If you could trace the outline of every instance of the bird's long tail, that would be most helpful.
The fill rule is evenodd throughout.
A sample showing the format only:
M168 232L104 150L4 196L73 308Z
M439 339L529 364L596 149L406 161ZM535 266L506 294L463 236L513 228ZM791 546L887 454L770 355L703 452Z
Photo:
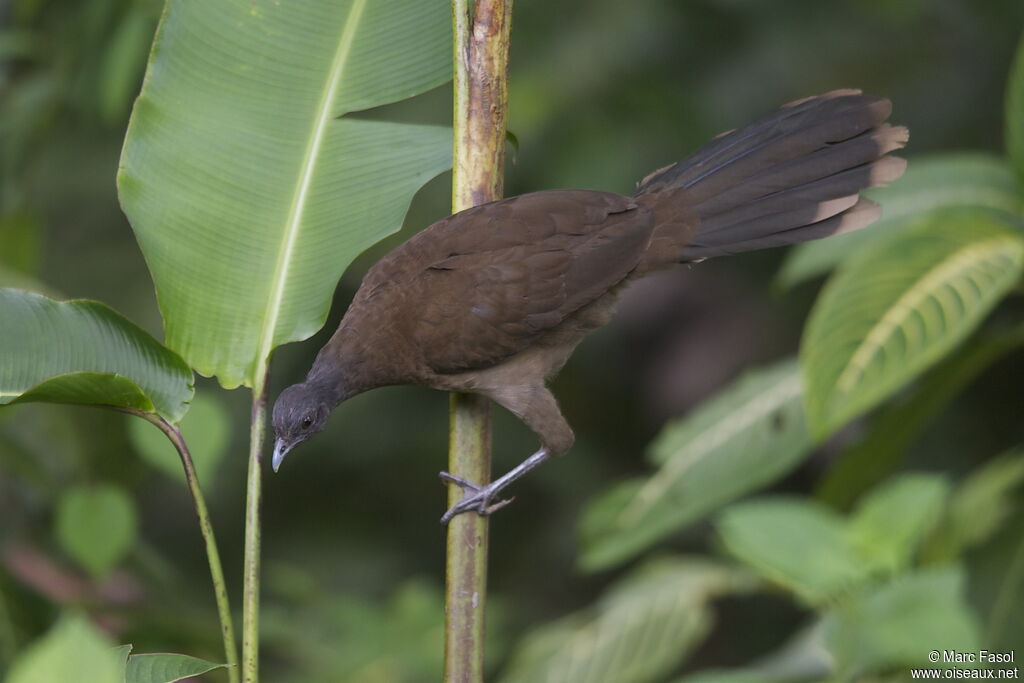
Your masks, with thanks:
M723 134L687 158L651 174L641 182L633 197L654 212L657 226L646 261L650 267L802 242L864 227L879 217L881 207L858 195L862 189L892 181L904 173L905 160L885 155L904 146L908 139L908 129L885 123L891 112L891 102L853 90L840 90L788 104L778 111L747 126Z

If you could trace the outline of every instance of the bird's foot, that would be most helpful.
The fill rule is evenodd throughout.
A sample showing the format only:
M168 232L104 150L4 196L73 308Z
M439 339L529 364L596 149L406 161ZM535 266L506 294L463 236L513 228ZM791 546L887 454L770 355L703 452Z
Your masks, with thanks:
M441 518L441 524L446 525L455 516L463 513L473 511L482 516L489 515L511 503L515 498L504 499L492 504L493 500L504 486L502 482L496 482L483 486L474 483L446 472L441 472L440 477L443 482L458 485L464 492L464 497L460 502L450 508Z

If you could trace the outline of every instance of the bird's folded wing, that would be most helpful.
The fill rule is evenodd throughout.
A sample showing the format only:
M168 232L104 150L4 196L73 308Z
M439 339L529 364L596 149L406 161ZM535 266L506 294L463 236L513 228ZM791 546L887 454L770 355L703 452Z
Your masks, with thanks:
M585 305L591 303L620 284L636 266L649 243L653 227L650 213L628 198L608 193L569 190L532 193L461 213L421 233L422 240L444 246L409 279L414 294L406 300L407 312L415 320L410 333L428 365L437 373L453 373L488 367L528 347Z

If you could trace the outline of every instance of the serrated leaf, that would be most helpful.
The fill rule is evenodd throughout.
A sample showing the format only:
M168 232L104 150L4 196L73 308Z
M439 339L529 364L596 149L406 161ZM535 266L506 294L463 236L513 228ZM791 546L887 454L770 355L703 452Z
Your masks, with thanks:
M957 488L953 494L950 506L947 531L948 556L956 556L965 549L983 543L996 533L1014 511L1014 495L1024 484L1024 452L1018 450L987 462L969 475Z
M450 167L451 132L448 128L352 118L346 114L394 102L432 88L450 79L450 6L445 0L341 1L170 0L158 29L144 85L132 115L118 175L119 196L151 270L166 325L167 343L203 375L216 375L223 386L254 385L276 346L310 337L324 324L339 275L363 249L399 228L413 194L423 183Z
M1005 133L1007 152L1018 178L1020 191L1024 192L1024 34L1022 34L1008 78L1006 90Z
M182 421L180 427L184 439L190 446L190 451L199 481L207 487L213 480L217 467L226 453L230 438L230 420L222 403L212 392L198 391L193 398L189 412ZM128 425L129 436L136 452L151 465L184 485L185 477L179 454L163 432L148 422L141 420L131 420Z
M713 619L707 602L720 593L747 589L746 577L734 570L702 561L681 558L661 562L637 572L600 600L594 612L572 615L531 633L517 650L501 683L638 683L658 680L678 665L709 631Z
M651 448L650 459L661 468L647 479L625 482L588 506L581 529L583 552L580 564L590 570L604 569L629 559L666 536L703 517L720 506L778 478L793 468L808 452L810 445L804 422L799 369L795 361L786 361L745 375L688 416L665 427Z
M949 491L949 485L941 476L921 473L903 475L888 481L867 494L849 519L847 531L851 542L869 566L894 574L908 568L912 558L926 536L940 519Z
M727 550L766 578L789 588L811 604L823 604L849 591L866 579L870 569L847 539L845 521L830 509L816 502L800 499L779 497L735 504L724 511L716 521L716 528Z
M218 664L189 656L179 654L157 653L155 654L139 654L133 655L128 659L125 683L171 683L226 667L224 664Z
M5 322L0 328L0 404L36 401L108 405L155 413L175 423L185 414L192 396L192 373L180 357L162 346L144 331L108 307L98 302L81 300L60 302L35 293L12 289L0 289L0 318Z
M790 250L776 280L779 287L788 288L812 278L825 274L858 252L892 238L926 212L947 207L960 206L985 207L1018 215L1024 207L1024 199L1015 181L1013 170L1004 158L980 152L962 153L948 153L914 158L903 176L886 187L872 189L866 193L883 207L882 217L870 228L801 244Z
M816 497L838 508L848 508L858 495L881 481L909 455L910 445L919 433L976 377L1004 356L1024 346L1024 325L1015 328L987 331L974 336L895 400L885 403L872 420L865 435L842 452L839 459L833 462L817 488Z
M963 341L1020 277L1024 258L1024 238L994 212L953 210L929 214L897 238L859 254L836 273L817 300L804 332L801 353L808 426L814 439L820 441L851 420L888 397Z
M903 575L880 587L868 588L830 614L826 625L829 648L836 658L837 672L836 680L857 680L866 672L880 672L899 667L932 667L927 658L930 651L955 650L959 652L977 652L981 644L976 620L965 598L965 582L963 573L958 567L946 566Z
M64 550L96 578L102 578L110 572L124 556L134 543L137 527L137 519L134 505L130 497L115 485L84 486L72 489L62 495L58 505L56 519L56 534Z
M122 652L117 648L95 627L81 616L65 616L47 634L35 642L19 655L9 670L5 683L55 683L59 682L90 683L121 683L124 669Z

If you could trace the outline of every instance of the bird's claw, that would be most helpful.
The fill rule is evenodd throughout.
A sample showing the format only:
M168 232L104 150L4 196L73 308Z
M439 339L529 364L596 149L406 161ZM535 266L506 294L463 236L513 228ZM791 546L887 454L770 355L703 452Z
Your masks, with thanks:
M455 484L464 491L464 497L460 502L450 508L441 518L441 524L446 525L456 515L466 512L473 511L482 516L487 516L511 503L515 498L504 499L495 503L491 502L501 488L496 487L493 483L485 486L480 486L474 483L446 472L440 472L442 482Z

